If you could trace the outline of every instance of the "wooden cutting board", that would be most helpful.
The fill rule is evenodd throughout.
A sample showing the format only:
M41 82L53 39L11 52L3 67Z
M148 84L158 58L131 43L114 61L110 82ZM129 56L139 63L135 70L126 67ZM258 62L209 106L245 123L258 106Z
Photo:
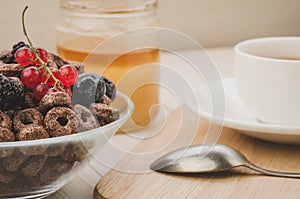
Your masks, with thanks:
M300 179L284 178L279 178L260 175L245 168L237 168L228 172L211 174L173 175L151 171L148 166L156 159L165 153L184 146L188 143L193 144L212 142L217 138L217 135L209 135L208 129L218 129L218 126L213 125L208 122L201 119L189 109L186 107L177 110L168 117L164 125L159 131L140 142L121 162L98 182L94 191L94 199L100 199L105 198L116 199L120 198L125 199L176 198L265 198L300 198ZM247 156L249 160L259 166L270 169L275 170L300 172L300 146L282 145L263 141L246 136L232 129L224 128L217 142L223 144L230 146L239 150Z

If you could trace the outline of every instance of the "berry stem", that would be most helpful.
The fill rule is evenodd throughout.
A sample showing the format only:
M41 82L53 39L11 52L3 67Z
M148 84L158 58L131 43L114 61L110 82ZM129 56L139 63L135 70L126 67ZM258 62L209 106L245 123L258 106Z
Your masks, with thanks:
M50 78L51 76L55 82L54 86L52 87L55 87L60 84L60 80L57 79L53 74L52 70L45 65L42 66L46 66L44 68L49 74L46 81L44 82L47 83Z
M23 11L22 14L22 24L23 32L30 46L30 47L36 56L39 61L42 65L46 63L43 62L43 60L41 60L38 54L33 46L33 44L30 39L27 32L25 24L25 14L28 8L28 6L26 6ZM34 61L33 59L32 61Z
M41 67L37 70L40 70L42 68L46 70L49 74L49 75L45 83L52 77L55 82L54 87L55 87L60 84L60 82L53 74L51 70L47 67L45 62L41 59L29 37L26 30L25 21L25 14L28 8L26 5L22 13L22 24L23 32L28 42L31 49L35 55L37 60L41 63ZM36 60L31 60L34 61Z

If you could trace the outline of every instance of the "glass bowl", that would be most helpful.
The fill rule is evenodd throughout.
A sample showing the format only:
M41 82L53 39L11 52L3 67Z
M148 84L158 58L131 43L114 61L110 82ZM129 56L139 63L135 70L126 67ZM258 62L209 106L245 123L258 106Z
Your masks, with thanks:
M117 91L117 96L112 105L120 111L120 118L113 122L102 127L79 133L60 137L50 138L37 140L27 141L8 142L0 143L0 198L40 198L45 197L58 190L72 179L87 163L89 158L92 158L92 154L101 149L121 126L130 116L134 110L134 106L131 100L125 95Z

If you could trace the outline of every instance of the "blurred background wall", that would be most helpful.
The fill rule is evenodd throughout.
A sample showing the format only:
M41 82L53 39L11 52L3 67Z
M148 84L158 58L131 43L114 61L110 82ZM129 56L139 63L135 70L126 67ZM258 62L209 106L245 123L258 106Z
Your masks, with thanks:
M186 34L196 40L202 45L206 47L233 45L239 41L251 38L266 36L300 36L300 0L183 0L160 0L158 13L161 26L179 31ZM21 24L21 12L25 5L29 5L29 10L26 16L26 22L29 34L36 45L55 51L55 32L54 28L55 20L58 16L59 0L0 0L1 4L0 11L0 49L6 48L10 48L12 44L20 40L24 40Z

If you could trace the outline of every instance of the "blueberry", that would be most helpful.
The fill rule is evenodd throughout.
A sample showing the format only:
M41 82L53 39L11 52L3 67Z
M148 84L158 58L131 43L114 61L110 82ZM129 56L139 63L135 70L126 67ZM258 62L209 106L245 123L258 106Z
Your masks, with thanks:
M80 74L77 81L81 82L80 81L80 79L83 79L89 77L89 78L95 80L93 81L98 81L98 79L99 79L105 82L105 94L113 101L115 99L116 95L116 87L110 80L105 77L104 76L90 73L84 73ZM98 92L97 88L96 91L96 96L95 98L96 102L100 101L101 97L103 96L102 94L103 90L101 87Z
M103 76L102 77L102 78L106 85L106 92L105 94L113 101L115 99L116 95L116 87L110 80Z
M101 76L93 75L95 74L86 73L82 73L81 75L80 73L76 82L73 87L73 94L72 101L73 99L73 104L80 104L88 107L91 103L98 102L100 101L106 90L106 85L104 81L102 80Z

